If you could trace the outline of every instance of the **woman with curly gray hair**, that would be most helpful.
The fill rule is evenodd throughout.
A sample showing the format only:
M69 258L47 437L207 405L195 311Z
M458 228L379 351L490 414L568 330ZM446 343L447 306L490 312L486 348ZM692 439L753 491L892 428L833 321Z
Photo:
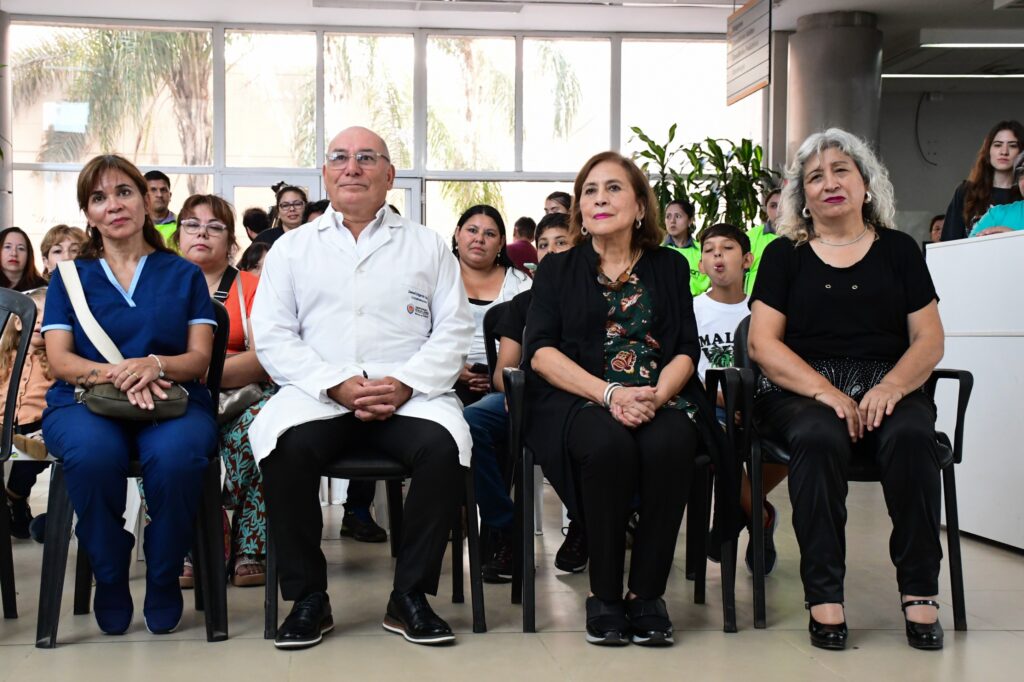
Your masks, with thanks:
M893 229L893 191L887 172L864 141L842 130L830 129L807 138L787 171L779 230L781 236L766 248L752 295L749 353L762 369L754 407L755 424L763 436L785 446L791 456L789 475L794 527L801 551L801 575L810 616L810 643L825 649L844 649L848 635L843 608L844 594L847 467L851 457L872 458L879 465L886 504L893 524L889 553L896 568L909 645L924 649L941 649L944 640L935 602L942 551L939 540L940 476L936 463L935 406L921 389L943 354L944 339L935 290L918 245L909 236Z

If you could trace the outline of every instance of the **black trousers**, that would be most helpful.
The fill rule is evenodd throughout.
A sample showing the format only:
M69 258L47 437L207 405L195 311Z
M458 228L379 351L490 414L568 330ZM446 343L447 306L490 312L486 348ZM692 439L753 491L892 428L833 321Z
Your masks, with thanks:
M373 502L375 495L376 481L370 480L351 480L348 485L346 501L344 505L346 512L353 511L360 509L368 509Z
M272 534L276 547L277 565L283 598L294 601L327 589L326 561L320 546L323 526L322 509L319 504L319 481L323 467L347 448L369 448L396 459L412 470L411 482L406 499L403 526L394 582L395 591L436 594L444 552L454 520L463 479L455 441L445 428L432 421L396 415L384 421L362 422L350 414L331 419L311 422L291 428L278 439L277 447L262 463L263 484L268 520L268 532Z
M681 522L692 482L697 435L695 426L684 412L673 409L660 409L653 420L636 429L629 429L618 422L603 408L590 406L582 409L573 420L567 438L568 453L578 470L578 480L582 502L581 507L590 555L590 590L599 598L608 601L622 599L625 550L625 532L635 493L640 492L639 525L633 544L628 589L645 600L660 597L665 591Z
M851 443L844 421L839 420L831 408L812 399L785 392L769 394L757 400L754 411L757 428L763 436L787 446L792 458L789 470L789 489L793 510L793 525L801 553L801 574L807 603L837 603L844 602L846 502L850 458L873 458L880 471L885 501L893 526L889 541L890 557L896 567L900 593L930 596L938 593L938 578L942 554L939 536L941 494L940 473L935 462L935 404L920 390L901 399L891 416L883 418L881 426L856 443Z

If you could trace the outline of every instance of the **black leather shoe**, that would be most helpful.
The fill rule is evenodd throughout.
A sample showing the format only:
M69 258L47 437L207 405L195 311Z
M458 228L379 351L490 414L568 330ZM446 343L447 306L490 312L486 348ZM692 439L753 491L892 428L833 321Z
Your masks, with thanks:
M943 628L938 620L933 623L917 623L905 618L906 632L908 643L913 648L925 650L938 650L943 648L944 636ZM909 600L901 604L904 614L908 606L933 606L938 610L939 604L934 600L928 599Z
M482 567L481 572L483 582L494 584L510 583L512 579L514 557L512 532L501 528L496 534L496 548L492 557Z
M295 602L290 613L278 630L275 639L275 647L285 649L298 649L311 647L321 642L323 634L333 630L334 624L328 595L324 592L315 592Z
M401 635L408 641L420 644L436 645L454 642L455 638L449 625L433 612L423 593L411 593L401 594L393 591L388 602L385 618L382 625L385 630Z
M565 539L556 554L554 565L560 570L573 573L582 572L586 568L589 557L586 535L583 525L576 521L570 521Z
M632 633L632 642L639 645L655 647L668 646L674 644L673 633L673 627L668 615L664 599L660 598L652 599L626 599L625 604L626 612L630 622Z
M841 650L845 649L848 636L848 628L845 622L838 624L825 624L817 622L811 614L809 620L809 631L811 644L818 648L829 650ZM811 605L807 604L805 607L810 610Z
M611 602L604 601L595 596L589 596L586 601L586 639L588 643L604 646L624 646L630 642L630 625L626 612L626 607L622 600Z
M387 534L385 530L374 522L373 518L365 519L354 513L346 511L343 516L340 534L343 537L349 536L359 542L374 543L381 543L387 541Z

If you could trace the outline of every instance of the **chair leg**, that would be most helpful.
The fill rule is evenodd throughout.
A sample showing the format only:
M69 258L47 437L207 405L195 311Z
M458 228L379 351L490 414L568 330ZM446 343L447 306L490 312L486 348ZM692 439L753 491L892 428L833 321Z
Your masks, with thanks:
M41 571L36 643L36 648L54 648L56 644L64 580L72 528L73 509L64 482L63 468L60 462L52 464L47 511L47 519ZM84 550L80 546L78 552L84 554Z
M518 483L522 488L522 543L523 549L522 576L523 632L536 633L535 592L534 519L533 515L534 503L534 465L533 454L528 448L524 448L522 458L523 464L521 474L522 480Z
M721 575L723 606L723 631L729 633L737 633L736 607L735 602L735 589L737 554L737 541L734 537L722 543Z
M966 617L966 611L963 578L963 571L959 532L958 511L954 466L950 465L943 472L948 551L955 627L955 631L964 631L968 629Z
M3 615L5 619L14 619L18 617L17 608L15 579L13 561L13 551L9 525L9 518L6 492L0 480L0 593L2 597ZM4 464L0 463L0 479L2 478Z
M265 589L265 616L264 639L275 639L278 625L278 593L279 589L278 582L275 545L273 535L269 530L269 523L266 544L266 566Z
M92 597L91 598L93 575L90 562L86 553L80 548L76 558L73 609L74 615L81 615L90 614Z
M195 572L195 591L202 590L205 603L205 620L208 642L225 641L228 637L226 575L223 558L224 554L224 541L221 505L220 464L219 459L213 459L208 467L203 484L203 490L197 515L195 547L194 555L202 557Z
M706 465L696 472L694 490L697 494L692 494L686 510L688 521L687 563L689 563L692 551L694 563L693 567L694 593L693 599L695 604L704 604L706 600L707 541L709 522L708 499L710 495L710 467ZM690 539L690 534L694 534L692 545Z
M762 507L763 487L761 448L755 446L750 449L751 455L749 463L751 494L751 537L750 541L753 545L753 567L754 626L757 630L766 628L766 601L764 539L765 530L761 518L760 508Z
M471 468L467 468L465 484L465 508L467 512L467 528L470 582L474 633L483 633L487 631L483 588L479 530L476 507L474 488L473 473Z
M402 483L400 480L388 480L386 483L386 490L388 509L391 554L392 558L397 558L401 544L401 529L403 516Z
M460 503L457 507L451 533L452 577L452 603L464 603L465 599L464 594L463 545L463 507ZM469 522L467 517L467 526Z
M206 533L205 524L201 519L203 515L202 508L197 513L191 557L193 569L193 593L195 610L201 612L205 610L205 586L203 581L206 574L206 565L209 558L206 554L206 547L202 539L203 535Z
M525 513L527 513L523 498L523 480L521 476L522 465L521 461L514 464L512 474L514 483L512 492L513 506L513 538L523 538ZM511 590L511 604L522 604L524 574L523 570L524 562L524 542L513 540L513 560Z

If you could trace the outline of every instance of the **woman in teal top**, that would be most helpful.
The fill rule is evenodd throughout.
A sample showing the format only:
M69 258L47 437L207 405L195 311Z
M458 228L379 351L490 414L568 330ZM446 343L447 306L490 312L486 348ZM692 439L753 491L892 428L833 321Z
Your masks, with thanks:
M1024 229L1024 201L1018 201L1012 203L992 206L976 224L970 233L969 237L985 236L987 235ZM1015 158L1013 165L1014 180L1018 185L1020 190L1024 195L1024 151Z

